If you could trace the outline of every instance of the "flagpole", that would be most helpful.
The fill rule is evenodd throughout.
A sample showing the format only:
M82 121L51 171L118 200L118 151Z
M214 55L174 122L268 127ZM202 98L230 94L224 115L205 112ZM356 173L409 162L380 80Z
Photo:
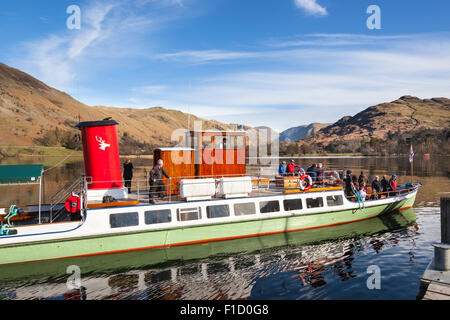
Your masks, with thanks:
M410 154L409 159L411 166L411 183L413 183L413 160L414 154L412 144L411 145L410 150Z

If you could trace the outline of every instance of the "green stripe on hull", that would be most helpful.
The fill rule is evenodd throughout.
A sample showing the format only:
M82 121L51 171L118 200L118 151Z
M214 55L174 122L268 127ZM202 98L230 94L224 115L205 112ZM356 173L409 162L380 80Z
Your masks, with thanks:
M372 218L384 213L404 207L413 206L415 195L410 199L391 204L378 206L361 210L348 210L316 214L291 216L250 221L232 222L211 225L195 226L155 231L151 231L78 239L67 240L55 242L46 242L0 248L0 264L5 264L41 260L45 260L122 251L174 245L202 241L206 242L224 238L236 238L250 236L256 236L268 233L276 233L322 227L352 222Z

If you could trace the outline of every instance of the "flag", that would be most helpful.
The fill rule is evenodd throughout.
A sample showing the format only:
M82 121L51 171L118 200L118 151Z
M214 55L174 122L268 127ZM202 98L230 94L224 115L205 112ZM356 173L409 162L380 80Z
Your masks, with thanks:
M412 145L411 144L409 159L410 162L414 162L413 161L414 154Z

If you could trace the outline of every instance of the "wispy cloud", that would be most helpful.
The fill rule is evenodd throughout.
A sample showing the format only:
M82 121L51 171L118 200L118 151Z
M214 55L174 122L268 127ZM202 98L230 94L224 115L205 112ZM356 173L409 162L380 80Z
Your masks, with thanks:
M261 57L261 53L257 52L252 52L217 50L189 50L187 51L182 51L170 53L155 54L154 58L163 60L182 61L190 62L195 63L203 63L215 61L226 60L235 60Z
M114 0L93 0L81 6L82 22L80 30L70 30L63 28L41 38L23 43L11 59L11 64L29 73L52 86L73 92L76 86L76 81L91 73L92 67L98 61L100 65L105 59L129 57L142 54L139 39L158 29L158 27L176 16L176 11L172 8L182 6L183 2L170 0L160 1L153 1L137 0L133 3L124 3ZM146 10L139 10L139 6L151 6Z
M294 0L296 6L301 9L304 10L307 14L319 16L324 16L328 15L326 8L322 6L317 3L317 0Z
M315 121L332 122L343 116L360 111L362 107L396 99L403 95L408 94L426 98L448 95L450 84L450 34L441 33L421 35L396 35L377 37L363 35L333 34L306 35L312 45L305 48L296 43L262 47L259 51L225 51L219 50L187 51L165 56L167 59L176 57L178 60L170 62L197 68L200 61L206 64L204 68L222 61L248 61L242 59L252 59L251 71L240 71L239 66L227 68L221 72L194 79L191 86L177 85L166 85L164 91L152 94L151 98L143 94L135 101L137 105L164 100L165 106L175 108L189 105L194 107L199 116L215 118L225 121L237 122L245 116L245 122L251 125L259 125L263 123L281 129L300 124ZM336 45L336 39L344 40L351 44ZM327 45L328 41L334 45Z

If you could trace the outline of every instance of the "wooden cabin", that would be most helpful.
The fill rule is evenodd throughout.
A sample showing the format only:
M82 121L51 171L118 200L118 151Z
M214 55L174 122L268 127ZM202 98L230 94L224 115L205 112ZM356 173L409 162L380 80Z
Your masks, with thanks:
M217 131L209 130L207 131L188 131L186 137L186 147L179 148L159 148L154 150L154 154L153 161L155 166L159 159L162 159L164 163L164 168L170 176L178 179L171 179L171 194L177 194L179 191L179 183L181 179L190 177L194 178L212 176L216 177L231 176L241 176L246 174L246 131ZM164 183L168 186L168 181L164 177Z
M179 194L179 183L183 177L195 177L194 162L191 160L194 158L194 154L195 150L191 148L174 148L159 148L154 150L153 165L156 165L158 160L162 159L164 164L163 166L165 171L168 173L171 178L170 185L170 190L171 194ZM163 180L166 186L167 195L169 191L169 182L167 178L163 176Z

